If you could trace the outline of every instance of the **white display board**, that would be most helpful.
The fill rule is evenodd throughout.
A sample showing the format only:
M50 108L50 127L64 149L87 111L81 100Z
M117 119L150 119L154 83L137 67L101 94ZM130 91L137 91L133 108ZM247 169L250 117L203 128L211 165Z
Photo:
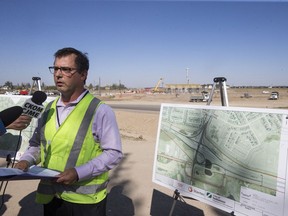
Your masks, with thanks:
M173 190L178 190L181 195L193 198L227 212L232 212L236 215L257 216L288 216L287 183L288 122L288 110L229 107L198 106L171 104L162 104L160 114L153 170L153 182Z
M30 125L24 130L21 132L21 136L19 137L20 132L15 130L7 130L7 133L1 136L0 137L0 157L4 157L4 158L9 154L13 157L19 158L24 151L25 151L29 144L29 140L31 137L37 124L37 119L33 118ZM32 97L33 96L19 95L0 95L0 111L1 111L10 107L17 106L22 106L25 102L28 99ZM56 98L54 97L47 97L46 101L44 102L44 106L45 105L50 101L54 100ZM20 143L19 147L17 150L17 145L19 141ZM16 154L17 151L17 156Z

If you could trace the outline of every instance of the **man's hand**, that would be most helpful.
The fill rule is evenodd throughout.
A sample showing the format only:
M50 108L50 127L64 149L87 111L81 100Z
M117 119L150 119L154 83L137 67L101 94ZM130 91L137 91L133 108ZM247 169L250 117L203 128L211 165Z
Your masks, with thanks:
M21 116L16 119L16 120L6 127L7 129L22 130L28 127L32 119L32 118L26 115L21 115Z
M58 179L56 181L57 183L68 184L66 185L72 184L78 181L78 175L75 169L76 168L70 168L61 173L57 175Z
M25 172L28 171L29 167L29 162L25 160L21 160L23 161L19 161L16 165L15 163L14 169L15 168L25 171Z

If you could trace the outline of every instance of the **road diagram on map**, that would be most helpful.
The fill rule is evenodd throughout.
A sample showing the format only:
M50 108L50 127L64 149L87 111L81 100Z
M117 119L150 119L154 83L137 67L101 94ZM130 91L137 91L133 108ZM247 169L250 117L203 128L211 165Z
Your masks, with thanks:
M233 110L201 109L194 109L190 107L167 106L163 106L161 119L159 123L158 142L157 149L155 153L155 162L154 166L155 178L161 181L165 179L173 179L191 186L202 189L229 199L239 202L241 198L241 187L249 188L269 195L276 196L277 190L279 190L278 173L280 144L282 121L282 114L273 113L237 111ZM164 183L169 185L169 180Z

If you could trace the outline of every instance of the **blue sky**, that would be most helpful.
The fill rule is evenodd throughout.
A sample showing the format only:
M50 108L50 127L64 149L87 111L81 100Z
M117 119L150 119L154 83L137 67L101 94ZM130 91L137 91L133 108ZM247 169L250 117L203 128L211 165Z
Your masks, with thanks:
M213 82L213 78L219 76L226 76L228 85L288 85L288 1L240 1L236 2L228 1L83 1L63 1L0 0L0 66L1 86L8 80L14 84L31 83L33 76L40 76L45 85L53 85L53 76L49 72L47 67L53 64L53 55L58 49L69 46L74 47L88 54L90 61L90 68L87 83L95 85L101 80L101 86L123 83L127 87L148 87L155 86L159 79L163 78L164 84L179 83L191 83L203 84Z

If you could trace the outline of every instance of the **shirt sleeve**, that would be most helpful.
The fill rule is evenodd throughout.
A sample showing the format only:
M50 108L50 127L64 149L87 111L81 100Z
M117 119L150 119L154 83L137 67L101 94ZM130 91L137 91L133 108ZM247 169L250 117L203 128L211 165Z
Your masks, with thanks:
M35 129L33 134L30 140L29 139L29 144L28 148L23 154L20 158L20 160L25 160L29 162L29 166L35 165L39 163L40 163L40 129L39 125L41 125L42 118L38 119L37 126Z
M117 124L115 115L111 107L105 104L101 104L97 109L93 122L92 127L93 136L96 141L100 142L100 146L103 151L100 155L91 160L87 163L78 167L75 167L78 175L79 181L81 181L89 179L99 175L111 169L117 165L121 160L123 156L122 153L122 146L121 139L118 126Z
M29 165L30 166L38 164L40 161L40 147L37 147L29 146L27 150L25 152L21 157L20 160L24 160L28 161Z

